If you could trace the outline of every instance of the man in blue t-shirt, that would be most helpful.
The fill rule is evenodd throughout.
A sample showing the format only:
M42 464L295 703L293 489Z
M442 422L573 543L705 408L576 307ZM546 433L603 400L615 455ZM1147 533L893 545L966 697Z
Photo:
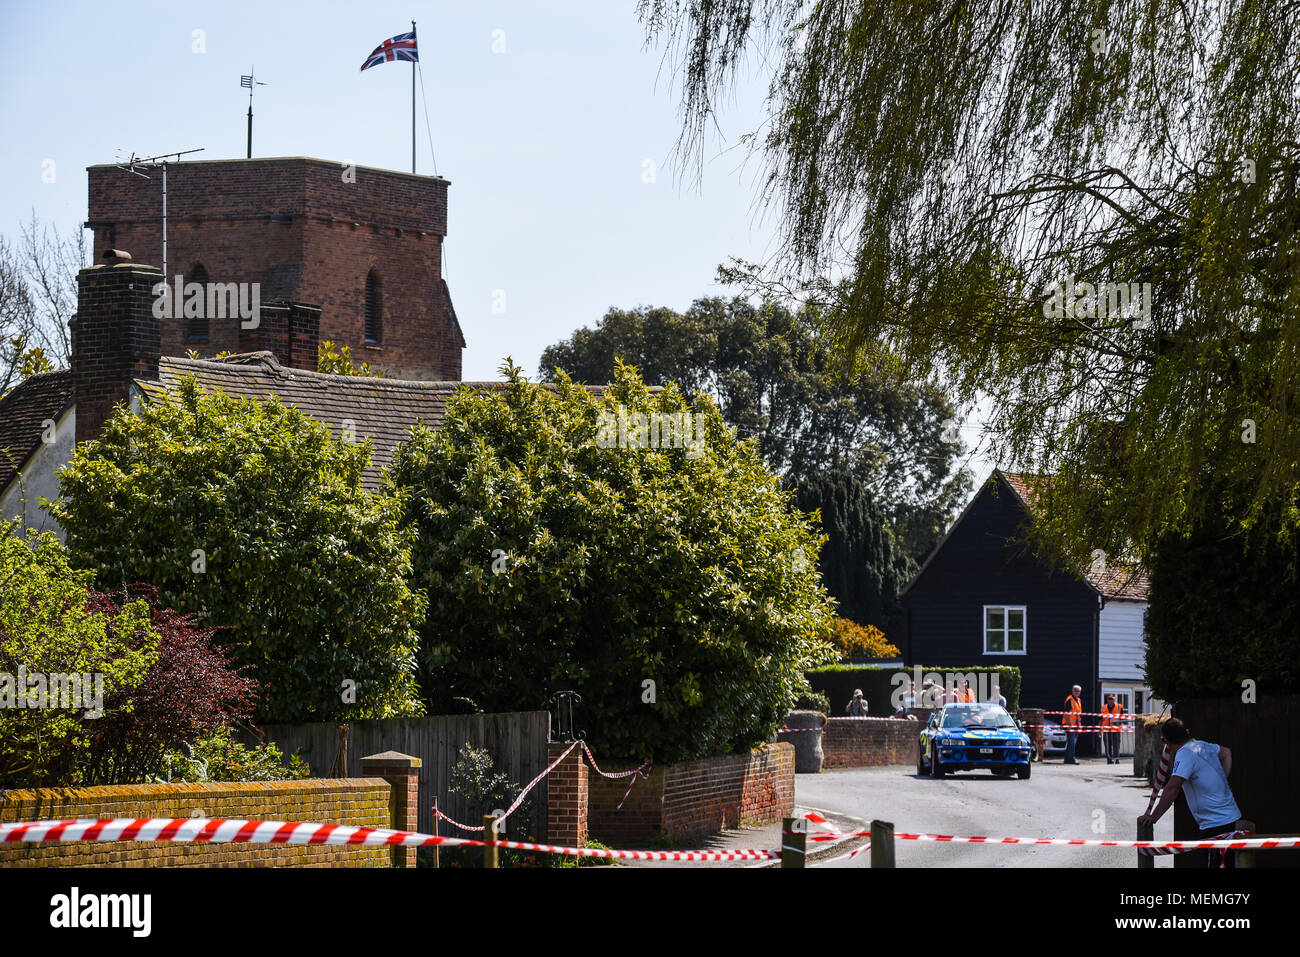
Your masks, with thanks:
M1171 751L1172 761L1169 779L1155 808L1138 819L1140 824L1155 823L1175 801L1180 792L1186 796L1188 805L1200 831L1199 838L1205 840L1234 829L1241 815L1227 780L1233 766L1229 748L1193 739L1182 720L1171 718L1162 725L1162 734ZM1235 867L1235 854L1231 851L1221 854L1211 850L1208 854L1209 866Z

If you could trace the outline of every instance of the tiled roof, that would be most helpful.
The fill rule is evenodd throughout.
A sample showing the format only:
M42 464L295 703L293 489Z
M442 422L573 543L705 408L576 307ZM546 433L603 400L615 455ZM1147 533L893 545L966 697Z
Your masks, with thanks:
M40 445L45 420L57 421L73 402L73 376L69 370L33 375L21 383L0 401L0 491L5 490Z
M408 437L411 428L419 421L436 430L444 419L447 401L461 385L483 390L503 389L503 382L442 382L412 381L327 374L282 367L268 351L210 360L165 357L160 360L160 375L157 381L135 380L136 385L149 397L176 389L183 378L194 375L205 392L219 388L230 396L263 400L274 393L283 403L294 405L305 414L329 426L334 435L342 435L345 420L352 420L357 442L369 438L373 443L372 463L363 476L363 486L372 490L378 487L380 470L389 464L394 448ZM588 387L599 393L604 387Z
M1091 585L1107 598L1118 599L1147 600L1149 591L1149 580L1145 569L1131 564L1107 563L1103 573L1088 572L1084 576ZM1043 477L1003 471L999 469L997 473L1002 476L1028 510L1032 511L1037 500L1037 489L1044 481Z
M1149 581L1147 573L1144 568L1127 564L1122 565L1108 564L1103 574L1089 573L1085 576L1092 585L1108 599L1147 600L1149 595Z
M1014 473L998 470L1003 477L1016 493L1023 503L1029 508L1033 507L1036 497L1033 485L1038 480L1038 476L1029 476L1019 473Z

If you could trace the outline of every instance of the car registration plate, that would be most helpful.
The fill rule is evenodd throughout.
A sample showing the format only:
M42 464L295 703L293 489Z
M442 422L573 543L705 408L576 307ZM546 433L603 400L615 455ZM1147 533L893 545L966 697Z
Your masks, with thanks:
M981 754L992 754L993 748L979 748Z

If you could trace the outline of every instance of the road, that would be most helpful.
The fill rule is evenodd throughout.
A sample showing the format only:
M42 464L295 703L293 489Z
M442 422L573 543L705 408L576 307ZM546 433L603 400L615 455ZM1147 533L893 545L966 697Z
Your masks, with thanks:
M815 808L868 821L874 818L894 823L896 832L928 833L973 836L1109 839L1134 839L1136 817L1145 810L1150 792L1143 779L1133 777L1131 762L1108 766L1103 759L1082 759L1076 767L1053 761L1034 764L1030 780L996 778L988 771L958 772L940 780L917 776L914 767L840 769L796 776L796 803L803 808ZM1118 848L958 844L898 840L895 854L899 867L1010 867L1135 868L1136 850ZM823 867L869 867L869 852L852 858L840 857L815 865ZM1167 813L1155 827L1155 840L1173 840L1172 813ZM1156 867L1172 867L1172 856L1156 857Z

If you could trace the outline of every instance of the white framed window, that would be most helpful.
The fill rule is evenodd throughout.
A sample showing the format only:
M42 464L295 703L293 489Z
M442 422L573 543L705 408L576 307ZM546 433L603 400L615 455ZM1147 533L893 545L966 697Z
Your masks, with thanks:
M1026 605L985 605L983 609L984 654L1025 654L1027 646L1026 636L1027 614Z

